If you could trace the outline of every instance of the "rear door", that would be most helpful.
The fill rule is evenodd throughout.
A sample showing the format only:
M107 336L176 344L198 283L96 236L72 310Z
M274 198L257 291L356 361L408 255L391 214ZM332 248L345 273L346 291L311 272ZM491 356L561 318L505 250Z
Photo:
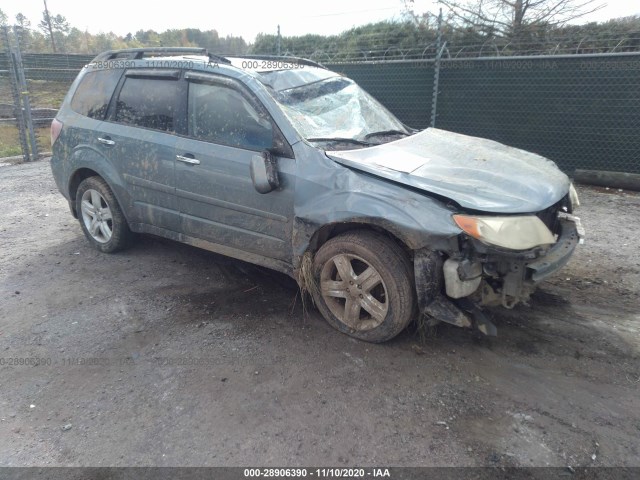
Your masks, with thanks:
M108 119L100 127L99 146L114 162L126 185L130 200L130 221L175 231L179 231L180 221L175 192L175 163L177 134L183 132L186 116L186 83L180 78L181 70L147 69L127 70L110 108Z
M108 164L109 159L104 157L104 152L98 140L100 128L107 113L110 102L116 88L123 74L123 69L97 69L90 65L82 77L76 80L77 85L67 105L66 98L56 116L57 120L63 123L64 127L62 131L60 140L55 142L52 149L51 167L59 189L69 198L71 194L69 181L77 168L85 166L93 161L98 165ZM117 184L112 186L120 199L122 192L117 191Z
M291 240L296 163L286 148L275 148L284 144L282 135L262 104L239 82L224 76L189 72L186 76L188 87L187 137L179 140L176 167L176 194L182 218L182 230L185 234L228 247L274 259L291 261ZM266 194L259 194L253 186L249 168L252 157L267 149L275 153L281 185L279 189Z

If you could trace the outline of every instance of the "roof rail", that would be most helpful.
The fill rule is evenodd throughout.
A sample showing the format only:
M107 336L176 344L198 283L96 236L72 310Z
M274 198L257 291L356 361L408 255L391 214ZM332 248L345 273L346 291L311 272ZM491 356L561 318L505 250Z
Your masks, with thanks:
M255 55L249 54L247 55L239 54L237 55L229 55L229 57L234 58L250 59L261 60L268 60L284 62L288 61L291 63L295 63L326 69L324 65L305 58L293 56L262 55Z
M225 57L209 53L206 48L180 47L148 47L144 48L135 48L116 50L112 50L101 53L94 58L91 63L99 61L111 60L120 58L135 59L142 59L142 58L156 55L201 55L206 56L211 60L216 62L230 64L231 62Z

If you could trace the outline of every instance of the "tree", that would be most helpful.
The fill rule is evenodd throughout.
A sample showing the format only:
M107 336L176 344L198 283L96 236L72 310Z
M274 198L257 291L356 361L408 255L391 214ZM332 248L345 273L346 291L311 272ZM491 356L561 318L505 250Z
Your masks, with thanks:
M401 0L404 5L404 10L402 14L403 18L413 23L417 26L424 29L437 29L438 15L430 12L416 12L414 0Z
M46 0L44 0L45 9L43 12L43 18L38 26L45 34L49 34L53 52L56 53L56 46L54 37L53 32L51 18L48 9L47 5Z
M31 48L33 39L32 33L30 27L31 23L22 13L18 13L15 17L15 23L14 30L19 36L19 40L21 44L21 48L26 52Z
M15 18L16 18L16 25L20 27L25 30L30 28L31 24L31 23L27 18L26 16L21 13L18 13Z
M594 3L599 0L438 0L442 5L449 9L455 21L465 27L470 27L480 31L489 36L499 36L517 44L530 37L560 26L598 10L605 5ZM414 0L406 0L412 4Z
M67 52L82 53L92 53L88 50L87 39L86 34L77 28L72 27L69 31L64 41Z
M45 1L45 9L43 12L43 17L38 26L44 33L49 35L53 52L57 53L57 45L64 45L66 37L70 30L70 23L65 19L67 18L59 14L55 15L50 14Z
M0 26L5 26L7 23L8 17L0 8Z

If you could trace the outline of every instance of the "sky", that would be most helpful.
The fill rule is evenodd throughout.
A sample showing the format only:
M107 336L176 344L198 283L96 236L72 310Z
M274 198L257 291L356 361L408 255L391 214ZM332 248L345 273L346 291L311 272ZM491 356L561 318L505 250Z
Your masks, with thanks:
M66 0L47 0L50 13L64 15L72 26L92 33L113 32L119 35L152 29L158 32L173 28L198 28L202 30L216 29L219 34L241 36L248 42L252 42L258 33L276 33L279 24L283 36L303 35L308 33L325 34L336 34L358 25L389 19L400 19L403 11L403 0L323 0L319 2L305 2L298 0L276 0L244 2L232 1L222 2L195 0L180 0L174 3L142 0L108 0L99 4L90 1ZM586 17L583 21L604 21L612 18L640 14L640 3L635 0L603 0L604 8ZM19 12L24 13L35 27L42 17L43 0L3 0L1 8L8 15L11 22ZM416 0L416 12L430 11L436 13L438 9L436 2L429 0Z

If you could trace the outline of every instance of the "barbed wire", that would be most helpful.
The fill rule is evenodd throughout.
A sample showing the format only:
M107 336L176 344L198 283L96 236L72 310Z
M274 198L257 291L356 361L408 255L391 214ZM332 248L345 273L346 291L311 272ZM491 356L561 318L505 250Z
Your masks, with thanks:
M512 43L493 39L481 43L457 45L448 43L443 52L443 58L505 57L514 56L589 54L598 53L613 53L640 52L640 35L623 39L615 38L593 39L589 37L582 38L577 44L559 40L528 48L521 45L516 48ZM330 47L326 49L298 47L284 51L283 56L294 56L307 58L320 62L333 63L338 62L402 60L430 60L435 58L437 54L436 41L426 44L420 44L409 46L391 45L369 48L355 48L347 49L335 47Z
M446 22L442 25L443 40L447 41L447 49L443 52L444 58L464 58L490 56L555 55L590 53L640 52L640 32L634 25L621 23L608 28L599 24L589 28L572 26L543 31L532 31L526 39L515 42L499 37L483 38L480 33L461 28ZM419 60L433 59L436 55L437 25L430 23L425 29L410 22L382 22L375 25L358 26L339 34L327 36L312 34L293 37L282 37L279 42L284 52L290 55L309 58L322 62L352 61ZM235 55L246 53L277 54L277 35L261 34L252 45L246 45L239 51L233 51ZM24 53L40 53L43 46L41 37L37 43L32 30L15 31L20 35ZM87 39L85 47L81 47L61 36L59 48L66 50L67 55L72 55L82 49L83 54L100 53L91 51ZM92 48L98 50L118 48L111 45L93 44ZM123 41L116 35L108 41ZM226 54L222 50L213 53ZM366 30L375 27L374 31Z

